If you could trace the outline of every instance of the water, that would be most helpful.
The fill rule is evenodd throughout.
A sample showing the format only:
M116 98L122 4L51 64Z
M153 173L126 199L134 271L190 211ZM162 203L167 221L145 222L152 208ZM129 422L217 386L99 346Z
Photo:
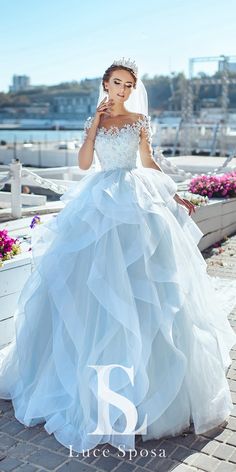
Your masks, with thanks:
M17 143L32 142L37 142L46 143L58 141L69 141L77 139L80 141L83 133L83 131L79 130L19 130L0 130L0 141L3 140L8 143L12 143L17 142Z

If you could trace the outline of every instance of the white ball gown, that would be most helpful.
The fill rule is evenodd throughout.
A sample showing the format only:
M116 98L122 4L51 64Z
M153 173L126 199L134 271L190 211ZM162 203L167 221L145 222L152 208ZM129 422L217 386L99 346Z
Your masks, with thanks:
M171 177L155 169L137 165L137 152L142 128L150 140L150 119L143 115L135 123L109 129L101 128L97 131L95 148L101 167L99 171L89 173L71 189L60 196L65 206L56 217L34 228L32 247L35 266L21 293L15 317L15 338L12 343L0 351L0 398L12 400L15 416L23 425L32 426L42 422L48 434L53 433L60 443L79 452L107 442L118 448L121 443L125 449L135 448L135 434L122 434L126 425L126 418L122 410L110 404L110 422L113 428L111 434L89 434L96 430L98 413L97 373L90 365L117 365L135 369L133 386L125 370L117 368L112 371L109 388L132 401L138 414L137 431L147 416L147 430L142 436L144 440L179 434L192 424L197 435L223 422L231 412L232 401L225 373L231 362L229 351L236 342L236 337L226 317L235 304L236 281L224 282L207 274L206 264L197 245L203 234L184 208L172 199L178 187ZM85 128L90 126L92 120L88 118Z

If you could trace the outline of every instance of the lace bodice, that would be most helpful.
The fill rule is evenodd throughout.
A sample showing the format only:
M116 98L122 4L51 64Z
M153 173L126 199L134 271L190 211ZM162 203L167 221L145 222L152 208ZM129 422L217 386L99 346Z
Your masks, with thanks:
M109 128L102 127L98 128L95 141L95 150L102 170L107 170L119 168L132 168L137 166L137 153L140 140L141 130L144 130L147 141L151 144L151 134L150 117L144 115L131 124L125 124L121 127L112 126ZM92 123L93 118L89 117L85 122L84 131L84 140L88 130Z

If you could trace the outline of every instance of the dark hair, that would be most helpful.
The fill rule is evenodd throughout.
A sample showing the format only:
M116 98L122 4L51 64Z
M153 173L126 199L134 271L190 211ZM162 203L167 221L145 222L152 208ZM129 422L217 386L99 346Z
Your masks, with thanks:
M120 70L125 70L129 72L134 80L134 89L136 86L137 80L137 76L133 70L132 69L122 65L112 65L108 67L105 72L102 79L103 90L106 91L105 87L105 83L107 80L108 82L113 71Z

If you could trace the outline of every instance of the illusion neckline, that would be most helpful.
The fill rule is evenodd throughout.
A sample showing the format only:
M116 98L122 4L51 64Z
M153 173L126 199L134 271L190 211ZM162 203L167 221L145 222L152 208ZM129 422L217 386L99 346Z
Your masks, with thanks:
M132 123L126 123L122 126L120 127L113 125L112 125L108 128L104 127L106 126L97 127L97 131L98 133L101 131L107 134L115 134L115 133L124 129L135 128L136 125L145 121L146 116L144 114L144 117L141 117Z

